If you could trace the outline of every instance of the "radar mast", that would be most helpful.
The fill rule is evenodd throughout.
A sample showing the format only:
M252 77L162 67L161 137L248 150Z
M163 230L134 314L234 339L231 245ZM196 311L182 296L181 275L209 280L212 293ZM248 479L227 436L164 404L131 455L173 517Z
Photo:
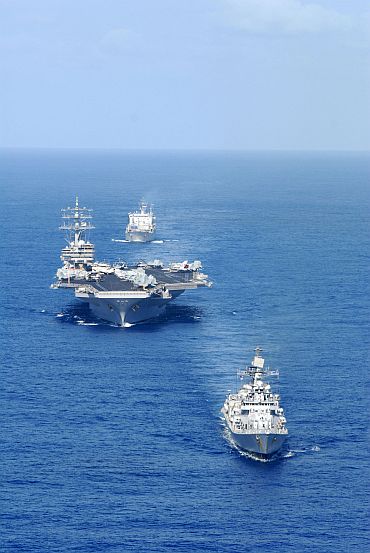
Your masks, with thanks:
M80 207L78 196L76 196L74 207L68 207L61 210L63 222L59 229L66 232L66 239L68 246L62 249L61 258L68 266L76 267L77 266L81 267L90 264L94 261L94 245L88 239L88 232L95 228L91 222L93 210L85 207Z
M67 231L67 240L70 245L74 244L76 247L82 240L86 243L87 232L95 228L91 222L93 210L85 207L79 207L79 203L78 196L76 196L75 205L74 207L68 207L61 210L62 214L63 224L58 228Z

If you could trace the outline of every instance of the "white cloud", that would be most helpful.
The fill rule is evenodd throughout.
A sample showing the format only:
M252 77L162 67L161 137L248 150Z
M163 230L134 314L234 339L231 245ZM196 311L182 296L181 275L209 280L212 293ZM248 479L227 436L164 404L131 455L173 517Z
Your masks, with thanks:
M325 31L346 30L352 27L352 21L350 17L335 10L324 7L317 3L305 2L301 0L225 0L229 8L229 14L232 24L248 32L255 33L274 33L285 34L308 33L316 33Z

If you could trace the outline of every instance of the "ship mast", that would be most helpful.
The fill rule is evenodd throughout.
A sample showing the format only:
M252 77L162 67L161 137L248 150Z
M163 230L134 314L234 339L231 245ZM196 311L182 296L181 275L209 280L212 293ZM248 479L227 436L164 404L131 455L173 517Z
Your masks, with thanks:
M140 213L142 215L147 215L147 214L151 215L153 214L152 205L147 202L142 198L139 205Z
M61 256L61 260L69 267L82 268L92 263L94 259L94 246L87 238L87 232L94 228L91 222L92 216L92 210L85 207L79 207L78 195L76 197L75 206L62 209L62 214L63 224L58 228L66 232L66 240L68 245L62 249Z
M262 358L260 354L262 353L262 348L256 346L255 351L255 355L251 363L244 372L244 374L248 374L253 378L253 382L255 383L266 376L279 376L279 370L272 370L268 367L264 369L264 358Z
M79 207L79 203L78 196L76 196L75 205L74 207L68 207L61 210L62 214L63 223L59 228L62 230L66 231L68 243L72 246L78 246L81 241L86 242L87 234L88 231L95 228L90 221L92 218L92 210L85 207Z
M260 354L262 353L262 348L256 346L255 351L255 355L250 365L246 369L243 373L247 374L253 378L253 383L255 384L259 378L263 377L267 372L264 368L264 358L262 358Z
M257 372L263 372L264 363L264 359L262 358L260 354L262 353L262 348L256 346L255 351L255 355L253 359L251 364L251 368L256 369Z

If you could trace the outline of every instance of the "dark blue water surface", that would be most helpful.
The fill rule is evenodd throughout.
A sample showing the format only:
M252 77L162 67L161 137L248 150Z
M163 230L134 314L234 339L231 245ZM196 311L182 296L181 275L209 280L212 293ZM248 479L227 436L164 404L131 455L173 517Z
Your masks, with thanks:
M370 158L364 154L298 154L60 152L4 151L0 154L2 253L1 314L4 340L1 369L1 552L198 552L275 551L367 552L367 532L369 332ZM93 319L85 305L78 302L69 291L50 291L64 238L58 230L60 208L72 204L77 193L81 203L96 210L94 236L98 260L131 260L160 258L164 261L201 259L215 287L186 293L170 306L164 318L124 330ZM227 391L235 386L235 372L250 358L256 345L262 345L268 364L280 370L280 390L290 433L286 448L277 460L267 463L255 461L233 449L225 437L219 413ZM112 238L123 238L128 213L143 196L155 204L160 243L142 245L113 242Z

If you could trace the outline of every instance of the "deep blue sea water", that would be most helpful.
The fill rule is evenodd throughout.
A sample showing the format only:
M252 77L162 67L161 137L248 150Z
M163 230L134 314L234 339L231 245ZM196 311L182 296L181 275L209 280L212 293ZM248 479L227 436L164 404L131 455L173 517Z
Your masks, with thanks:
M368 552L369 366L370 155L350 153L149 153L85 151L1 151L0 166L2 241L1 317L3 338L0 393L1 427L1 552L221 552ZM97 321L68 291L50 291L64 238L58 230L60 208L72 204L77 193L81 203L96 210L94 236L98 258L113 261L161 258L165 261L201 259L215 287L186 293L169 306L166 317L125 330ZM228 389L234 388L236 370L249 361L255 346L262 345L267 363L280 370L279 386L290 434L286 448L277 461L259 463L233 449L226 439L219 412ZM127 214L143 196L155 205L160 243L143 245L112 242L123 237Z

